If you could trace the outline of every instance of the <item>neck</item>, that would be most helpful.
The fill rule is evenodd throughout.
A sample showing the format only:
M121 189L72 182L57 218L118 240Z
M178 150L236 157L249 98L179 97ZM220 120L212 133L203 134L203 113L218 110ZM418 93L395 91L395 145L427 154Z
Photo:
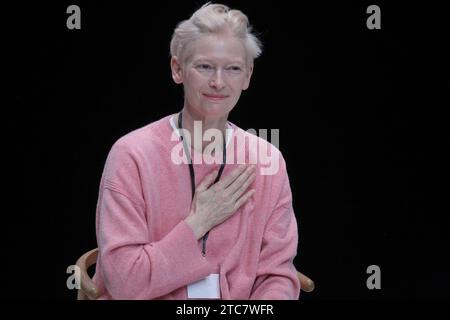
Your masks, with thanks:
M206 146L217 143L217 141L203 141L203 136L205 131L209 129L216 129L222 132L223 137L226 138L227 119L227 115L221 116L222 117L200 115L190 111L188 108L184 107L182 110L182 128L188 130L192 140L193 138L201 134L200 139L201 137L202 142L201 146L201 150L198 150L198 146L194 143L193 144L194 148L199 152L203 152ZM199 130L198 126L195 133L194 121L201 121L201 133ZM220 150L222 149L222 142L221 144L217 144L216 148ZM175 118L175 123L178 123L179 114L177 114Z

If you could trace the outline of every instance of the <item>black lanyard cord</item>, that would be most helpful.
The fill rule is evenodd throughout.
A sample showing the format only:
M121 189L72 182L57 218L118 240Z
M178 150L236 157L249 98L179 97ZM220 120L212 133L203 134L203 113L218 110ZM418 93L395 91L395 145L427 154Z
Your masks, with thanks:
M178 128L180 131L180 135L188 161L191 183L192 199L194 198L195 190L195 174L191 156L190 155L189 149L183 135L182 120L182 111L180 111L178 119ZM217 176L214 182L214 184L218 182L221 176L225 166L226 160L226 146L225 137L223 137L223 160L221 165ZM202 253L204 257L206 254L206 241L209 235L209 231L202 237Z

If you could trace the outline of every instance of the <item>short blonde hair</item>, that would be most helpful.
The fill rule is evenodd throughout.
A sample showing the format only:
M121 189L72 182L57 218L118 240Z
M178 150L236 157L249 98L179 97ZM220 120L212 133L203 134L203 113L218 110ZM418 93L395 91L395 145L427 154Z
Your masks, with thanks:
M227 6L220 4L212 4L208 2L195 12L190 18L179 23L176 28L173 34L170 45L170 52L172 56L177 56L181 61L185 61L187 49L190 43L205 35L214 34L220 34L226 32L230 32L236 37L242 40L247 53L247 60L252 61L260 55L262 51L262 45L259 39L252 33L252 29L249 23L247 16L239 10L231 10Z

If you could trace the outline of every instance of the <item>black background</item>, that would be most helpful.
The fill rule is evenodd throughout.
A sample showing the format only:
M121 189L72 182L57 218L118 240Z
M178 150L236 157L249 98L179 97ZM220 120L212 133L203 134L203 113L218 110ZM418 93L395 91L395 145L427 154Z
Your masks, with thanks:
M246 13L264 45L263 55L256 60L252 83L230 115L230 120L244 129L280 129L280 146L287 163L299 229L299 252L294 264L316 281L314 293L302 294L304 300L419 298L450 298L449 173L449 131L446 110L449 106L449 51L446 45L450 36L445 30L450 19L444 8L431 3L338 2L307 4L300 2L223 1L228 5ZM4 147L6 196L3 215L6 220L6 290L8 297L25 298L75 299L76 293L66 288L67 268L84 252L95 247L95 210L101 173L110 147L120 136L182 108L182 88L172 82L169 65L169 43L172 32L178 22L189 17L204 2L196 1L132 3L128 2L61 1L53 3L20 4L3 14L9 17L7 37L12 43L4 48L11 56L6 62L13 72L7 83L12 85L13 105L4 109ZM381 30L368 30L366 7L375 3L381 7ZM66 9L72 3L81 7L81 30L68 30ZM367 290L367 267L374 264L381 268L381 290Z

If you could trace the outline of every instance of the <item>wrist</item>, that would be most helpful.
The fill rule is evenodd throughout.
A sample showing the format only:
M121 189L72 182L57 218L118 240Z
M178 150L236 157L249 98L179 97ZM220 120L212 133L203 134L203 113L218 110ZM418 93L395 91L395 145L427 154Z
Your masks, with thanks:
M185 221L191 228L197 240L201 239L206 233L207 231L205 226L199 221L198 220L198 215L192 214L190 214L185 220Z

